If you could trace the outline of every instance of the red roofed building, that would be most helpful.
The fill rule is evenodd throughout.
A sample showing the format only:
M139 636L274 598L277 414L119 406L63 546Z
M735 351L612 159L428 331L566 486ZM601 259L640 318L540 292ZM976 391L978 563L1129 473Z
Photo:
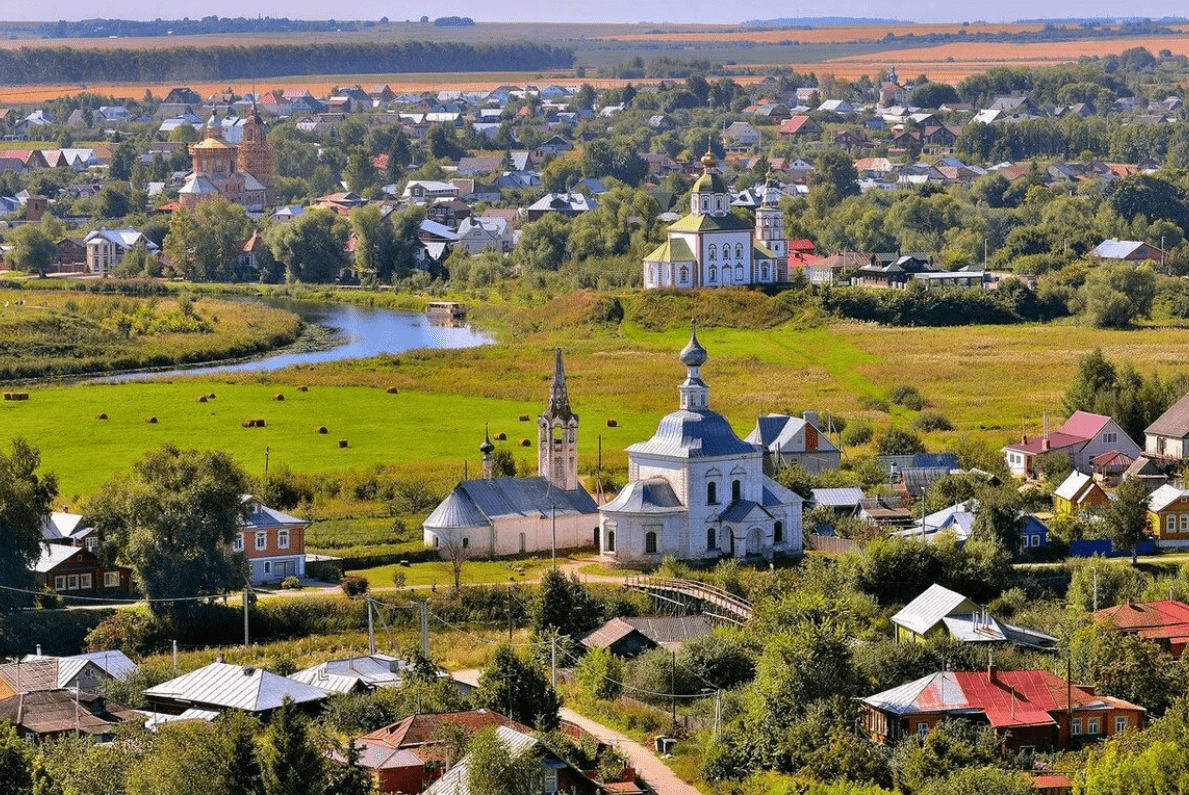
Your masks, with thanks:
M1072 684L1048 672L1039 670L1003 671L992 665L984 672L938 672L862 700L864 728L874 741L891 746L910 734L925 734L945 719L962 719L994 728L1001 737L1006 748L1017 751L1029 746L1037 751L1066 750L1131 729L1143 728L1145 708L1116 698L1097 695L1092 687Z
M1075 470L1089 473L1092 460L1105 453L1116 452L1133 459L1143 451L1111 417L1076 410L1056 432L1049 433L1047 419L1041 436L1029 438L1025 433L1019 442L1001 448L1010 472L1017 477L1035 477L1045 455L1062 454L1069 458Z
M1094 613L1095 620L1108 621L1120 630L1157 643L1176 660L1180 659L1189 641L1189 606L1174 599L1148 603L1134 603L1129 601Z
M809 116L797 115L783 122L778 130L781 140L793 140L801 136L814 136L821 135L823 130L821 126Z

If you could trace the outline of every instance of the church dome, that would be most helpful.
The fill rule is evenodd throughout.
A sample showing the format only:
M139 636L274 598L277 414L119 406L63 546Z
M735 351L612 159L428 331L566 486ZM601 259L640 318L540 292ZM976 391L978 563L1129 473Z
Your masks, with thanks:
M648 441L631 445L628 449L629 454L648 454L669 457L685 458L757 455L760 448L739 438L727 420L721 415L711 411L695 411L680 409L662 417L656 431Z
M691 336L689 341L680 353L679 358L682 363L688 367L700 367L705 363L708 357L707 351L700 344L696 336L696 327L691 329Z
M707 172L701 175L694 183L692 189L692 193L701 193L724 194L728 192L724 182L718 174Z

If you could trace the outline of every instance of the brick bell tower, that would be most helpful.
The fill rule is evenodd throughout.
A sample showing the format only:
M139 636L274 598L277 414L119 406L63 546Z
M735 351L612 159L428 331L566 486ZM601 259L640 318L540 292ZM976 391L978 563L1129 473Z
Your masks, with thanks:
M578 489L577 454L577 437L579 418L572 412L569 401L561 350L556 348L554 371L551 384L548 408L538 418L539 435L538 442L538 474L548 480L553 486L568 491Z
M275 166L272 146L267 137L267 129L254 103L252 110L243 127L243 134L238 153L238 171L249 173L266 187L266 204L271 204L273 199L273 187L275 180Z

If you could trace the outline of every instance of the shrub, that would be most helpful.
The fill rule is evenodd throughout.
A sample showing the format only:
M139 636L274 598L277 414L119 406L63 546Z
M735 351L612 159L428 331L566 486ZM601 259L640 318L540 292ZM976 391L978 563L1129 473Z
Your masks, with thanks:
M96 414L95 418L98 420L107 420L109 416L105 413L100 413Z
M849 446L857 446L869 443L873 437L874 433L873 428L870 423L862 421L856 421L848 426L841 434L842 441Z
M340 581L340 587L347 596L353 598L357 598L367 593L369 589L369 582L365 577L358 575L347 575Z
M927 404L916 388L910 385L899 385L891 390L888 395L888 399L894 404L902 406L910 410L919 411Z
M596 648L587 653L575 668L575 679L592 697L603 700L616 700L621 694L623 689L622 684L626 669L622 660L605 648Z
M290 575L281 581L281 588L288 590L296 590L301 588L301 582L296 576Z
M877 452L881 455L905 455L921 453L925 452L925 447L919 438L911 431L894 427L890 427L880 434L876 442Z
M887 412L889 408L888 400L872 395L859 395L858 400L859 404L865 409L883 412Z
M912 426L916 429L922 432L941 431L947 431L952 430L952 424L948 417L941 413L936 411L927 410L922 412L912 421Z

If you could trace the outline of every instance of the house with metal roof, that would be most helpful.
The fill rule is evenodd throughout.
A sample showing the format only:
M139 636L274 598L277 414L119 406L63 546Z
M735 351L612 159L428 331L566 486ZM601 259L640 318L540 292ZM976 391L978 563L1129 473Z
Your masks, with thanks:
M1075 471L1070 473L1058 488L1053 492L1054 510L1059 515L1071 515L1087 509L1100 508L1108 504L1111 496L1090 475Z
M114 739L116 727L125 720L139 720L143 717L139 712L119 705L92 691L73 689L55 689L21 693L0 699L0 720L13 726L18 736L30 743L34 743L65 736L85 736L95 742L109 742Z
M1149 456L1162 459L1181 460L1189 457L1189 394L1186 394L1145 429L1145 439L1144 452Z
M79 689L95 691L109 678L123 679L137 667L120 651L109 651L69 657L50 657L38 655L28 655L18 660L0 665L0 698L23 693L62 689Z
M135 589L131 570L124 567L103 564L92 552L81 546L42 542L40 556L32 568L39 586L64 596L126 595Z
M1143 729L1146 709L1121 699L1096 694L1093 687L1070 683L1045 670L1003 671L991 664L986 671L941 671L862 699L864 729L874 741L892 746L911 734L925 735L945 719L958 719L992 727L1002 738L1006 748L1015 752L1030 747L1038 751L1068 750L1105 739L1129 729Z
M1181 659L1189 642L1189 605L1176 600L1165 600L1156 602L1140 603L1128 600L1122 604L1094 612L1094 619L1108 622L1120 630L1157 644L1175 660Z
M687 616L641 617L615 617L577 639L587 649L606 648L618 656L631 657L649 649L660 647L672 650L677 648L684 641L710 634L714 627L705 615Z
M286 699L305 707L316 707L328 698L328 692L318 687L293 680L256 667L216 662L142 691L153 712L178 716L189 710L196 710L203 714L220 714L232 708L259 715L267 715L279 708Z
M802 498L763 473L763 447L740 439L726 419L709 408L709 388L699 374L709 355L696 338L696 328L679 358L687 370L686 380L679 386L679 409L662 417L651 439L628 446L629 482L616 497L600 508L601 529L600 548L602 559L617 566L659 562L666 554L684 560L729 557L769 558L779 555L800 555L802 551Z
M1049 433L1047 417L1041 436L1029 438L1025 433L1019 442L1004 446L1002 450L1010 472L1017 477L1035 477L1039 471L1042 459L1049 455L1064 455L1069 458L1074 469L1080 472L1090 472L1093 459L1107 452L1116 451L1133 459L1143 451L1111 417L1084 411L1075 411L1055 432Z
M1119 261L1136 263L1143 262L1163 263L1168 255L1162 249L1142 241L1127 241L1116 239L1105 240L1093 249L1091 256L1100 260Z
M1148 510L1149 530L1157 540L1160 547L1182 547L1189 546L1189 489L1166 484L1158 488L1149 495Z
M240 531L233 540L231 552L243 554L249 566L252 584L283 581L288 576L305 577L305 560L304 539L308 522L267 506L258 498L252 495L242 495L247 511Z
M530 734L501 725L495 728L496 737L513 755L530 754L538 758L540 762L538 791L544 795L563 792L578 795L594 795L608 791L604 787L571 765ZM467 754L426 790L424 795L490 795L472 789L470 783L471 754Z
M760 445L765 449L764 466L765 473L772 474L793 464L812 474L839 469L841 462L841 451L822 430L817 412L807 411L800 417L772 414L757 419L756 428L745 438L746 442Z
M479 448L483 458L483 478L460 481L423 522L424 542L448 555L465 548L467 556L492 557L580 547L593 544L598 533L598 506L579 481L577 459L579 416L571 410L561 350L556 351L548 407L538 418L538 476L530 478L494 477L492 454L495 450L489 435Z
M374 653L369 655L328 661L307 668L290 675L290 679L331 692L344 693L369 691L379 687L400 685L402 673L411 666L407 661L381 653Z
M966 643L1010 643L1027 648L1047 650L1055 647L1056 639L1038 631L1010 625L996 620L988 611L963 595L935 583L894 615L892 621L896 628L896 637L899 642L920 641L946 635L958 641Z

